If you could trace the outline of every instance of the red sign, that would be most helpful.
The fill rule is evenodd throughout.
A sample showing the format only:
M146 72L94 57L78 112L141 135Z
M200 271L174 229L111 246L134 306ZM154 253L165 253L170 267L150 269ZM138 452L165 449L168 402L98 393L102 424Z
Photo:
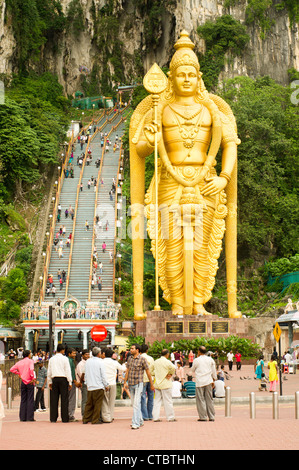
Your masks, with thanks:
M91 337L94 341L99 342L103 341L107 336L107 330L104 326L100 325L97 325L92 328L90 333L91 335Z

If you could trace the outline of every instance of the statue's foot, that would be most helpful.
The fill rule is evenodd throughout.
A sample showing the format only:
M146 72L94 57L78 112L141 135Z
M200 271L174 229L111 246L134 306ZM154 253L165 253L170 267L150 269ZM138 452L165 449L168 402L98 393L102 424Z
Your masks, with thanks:
M202 304L194 304L193 307L193 314L196 315L212 315L211 313L207 312Z
M134 315L134 319L135 321L142 320L146 319L147 316L146 313L142 312L136 312Z
M177 304L172 304L172 314L175 315L183 315L184 313L184 308Z
M234 311L236 312L230 312L229 314L229 318L242 318L242 312L238 311Z

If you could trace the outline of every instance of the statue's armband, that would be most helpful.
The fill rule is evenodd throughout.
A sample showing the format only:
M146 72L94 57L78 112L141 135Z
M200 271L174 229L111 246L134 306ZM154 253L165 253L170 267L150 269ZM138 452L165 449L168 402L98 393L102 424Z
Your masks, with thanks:
M241 141L240 140L229 119L222 113L221 113L222 133L221 147L223 148L226 144L230 143L234 143L237 145L239 145Z

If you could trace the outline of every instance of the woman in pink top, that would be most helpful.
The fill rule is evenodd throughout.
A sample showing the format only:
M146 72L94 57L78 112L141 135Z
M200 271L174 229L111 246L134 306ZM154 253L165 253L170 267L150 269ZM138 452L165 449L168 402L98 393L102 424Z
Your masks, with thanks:
M193 364L195 354L194 356L194 354L192 350L190 350L189 353L188 358L189 368L191 368Z
M177 364L176 375L179 379L182 385L184 384L185 380L185 373L184 368L181 362L178 362Z
M23 354L24 359L17 362L9 371L15 374L19 375L22 381L21 384L21 400L19 414L20 421L34 421L34 383L35 379L34 366L34 362L31 358L32 354L30 350L26 350Z

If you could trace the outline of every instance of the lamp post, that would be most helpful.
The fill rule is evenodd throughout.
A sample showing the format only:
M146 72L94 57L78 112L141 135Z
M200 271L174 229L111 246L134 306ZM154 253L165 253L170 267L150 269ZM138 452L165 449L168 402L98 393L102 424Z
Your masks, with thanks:
M120 291L121 281L121 277L118 278L119 292L119 305L120 303Z
M53 324L52 311L52 305L50 305L49 308L49 358L51 358L53 351L53 332L52 328Z

